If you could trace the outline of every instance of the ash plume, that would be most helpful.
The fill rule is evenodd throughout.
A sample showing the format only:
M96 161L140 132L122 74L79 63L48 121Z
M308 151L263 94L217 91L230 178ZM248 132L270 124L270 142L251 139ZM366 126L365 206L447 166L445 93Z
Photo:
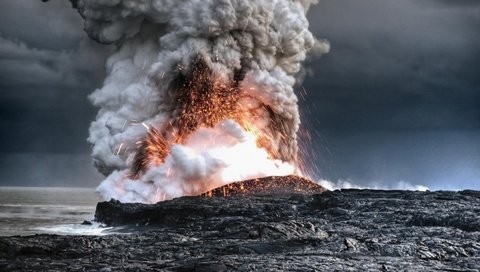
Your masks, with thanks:
M243 179L271 175L292 174L297 158L297 144L296 135L300 123L296 97L293 87L302 62L310 49L317 53L326 53L329 49L329 42L316 40L309 30L306 14L313 0L261 0L257 1L237 0L118 0L114 1L94 0L71 1L85 21L84 28L91 38L101 43L115 43L118 49L106 62L107 75L103 86L88 97L99 110L96 120L91 123L89 140L93 147L92 155L96 168L107 177L97 189L105 199L115 198L125 202L154 202L184 195L200 194L216 186Z

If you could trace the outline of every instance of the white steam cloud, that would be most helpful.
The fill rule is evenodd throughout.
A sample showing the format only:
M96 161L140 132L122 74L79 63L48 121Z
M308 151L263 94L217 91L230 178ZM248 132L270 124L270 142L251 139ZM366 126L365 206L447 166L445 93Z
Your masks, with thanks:
M293 89L298 74L309 50L317 54L329 52L329 42L316 40L308 29L306 13L313 0L180 0L71 0L85 21L85 29L89 36L102 43L115 43L118 49L106 62L107 75L103 87L93 92L90 96L92 103L99 108L97 118L91 125L88 141L92 144L94 164L107 178L97 189L105 199L114 198L127 202L154 202L183 195L199 194L212 187L242 179L275 174L279 175L292 173L297 150L296 135L300 123L296 96ZM164 163L160 165L151 164L140 178L132 180L128 175L138 148L137 142L145 138L147 134L145 126L159 129L175 122L179 114L175 84L179 76L187 76L193 69L192 64L200 55L214 75L226 81L234 81L236 71L241 71L242 77L238 84L249 98L241 104L248 110L255 110L259 105L270 110L259 114L255 124L258 129L272 137L280 154L278 158L271 159L266 152L256 148L254 136L232 120L225 120L213 127L197 129L185 143L174 145Z
M394 184L389 185L385 185L385 183L373 183L366 185L360 185L347 181L339 180L341 181L334 182L326 180L321 180L316 182L328 190L351 189L363 189L386 190L399 190L422 191L426 191L430 189L423 185L416 185L406 181L400 181Z

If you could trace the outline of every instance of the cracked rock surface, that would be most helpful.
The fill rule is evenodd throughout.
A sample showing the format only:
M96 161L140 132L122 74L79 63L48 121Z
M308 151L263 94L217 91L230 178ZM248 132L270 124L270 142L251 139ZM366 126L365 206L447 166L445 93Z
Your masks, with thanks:
M283 271L480 271L480 191L444 192L379 191L369 190L343 190L311 195L290 194L219 197L185 197L153 205L133 204L124 204L114 201L98 203L96 220L112 226L130 226L128 234L116 234L105 236L74 236L40 235L24 237L0 237L0 270L7 271Z

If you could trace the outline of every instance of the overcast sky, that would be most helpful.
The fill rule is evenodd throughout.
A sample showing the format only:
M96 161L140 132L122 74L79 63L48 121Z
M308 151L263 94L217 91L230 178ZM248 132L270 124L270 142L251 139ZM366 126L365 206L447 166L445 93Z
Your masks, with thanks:
M341 180L364 186L394 187L400 182L423 185L433 189L445 189L480 188L480 0L435 0L323 0L310 11L311 30L317 37L330 40L331 52L318 59L310 58L306 66L310 73L302 84L308 93L306 100L301 102L304 126L316 136L312 145L319 158L312 158L319 169L319 177L336 182ZM0 1L0 185L71 186L92 187L98 184L102 178L91 165L89 156L90 148L86 142L89 124L94 118L96 111L85 97L101 84L104 74L104 61L113 48L93 43L83 32L81 19L66 1L54 0L47 3L28 0Z

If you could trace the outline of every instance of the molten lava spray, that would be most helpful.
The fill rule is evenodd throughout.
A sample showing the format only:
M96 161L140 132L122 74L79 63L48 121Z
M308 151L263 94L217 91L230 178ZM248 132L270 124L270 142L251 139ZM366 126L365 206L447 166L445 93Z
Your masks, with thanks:
M315 48L317 53L326 53L329 49L328 42L316 40L308 29L308 22L305 15L313 0L117 0L113 1L95 0L71 0L85 21L85 29L89 36L102 43L115 43L117 50L106 62L107 75L103 87L90 94L91 103L100 108L96 119L91 125L88 141L93 145L94 165L107 177L97 189L104 199L114 198L124 202L137 202L152 203L185 195L198 195L218 186L241 180L272 175L287 175L297 172L297 145L296 134L300 123L296 97L293 87L296 81L295 75L299 72L309 50Z

